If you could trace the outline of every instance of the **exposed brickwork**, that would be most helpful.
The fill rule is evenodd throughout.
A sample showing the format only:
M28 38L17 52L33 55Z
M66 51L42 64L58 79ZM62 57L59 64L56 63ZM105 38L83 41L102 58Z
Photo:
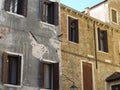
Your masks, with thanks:
M72 82L67 79L64 75L65 75L70 79L75 82L75 84L78 88L78 90L83 90L83 78L82 63L83 61L92 64L93 72L93 90L109 90L109 83L108 83L104 80L113 73L117 71L120 71L120 57L118 47L119 49L120 35L120 31L108 25L90 17L82 14L66 6L62 5L61 6L61 31L63 34L62 39L61 37L62 45L61 44L62 54L62 90L69 90L69 88L72 84ZM70 16L71 16L78 19L79 27L79 43L77 44L70 41L68 41L68 29L67 22L68 24L67 17ZM97 39L97 32L96 32L98 27L103 30L107 30L108 40L108 53L102 52L98 50ZM96 39L96 44L97 66L97 70L96 67L96 59L94 58L95 56L95 41ZM94 30L96 34L95 37L96 37L94 40ZM104 89L107 87L108 87L108 89ZM108 84L105 84L106 83Z

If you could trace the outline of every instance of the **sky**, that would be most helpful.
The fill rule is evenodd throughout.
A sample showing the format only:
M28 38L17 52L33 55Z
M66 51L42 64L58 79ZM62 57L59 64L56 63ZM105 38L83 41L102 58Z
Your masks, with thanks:
M75 9L82 12L82 10L83 12L86 7L91 7L105 0L60 0L61 3Z

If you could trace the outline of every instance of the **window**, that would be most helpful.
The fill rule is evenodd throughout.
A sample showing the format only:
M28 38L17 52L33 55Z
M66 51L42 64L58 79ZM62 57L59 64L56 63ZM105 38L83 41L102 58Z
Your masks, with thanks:
M41 16L42 21L50 24L57 25L58 25L58 21L60 21L58 19L59 15L58 8L59 10L58 3L59 2L54 2L47 0L43 0L43 2L42 6L43 4L42 8L43 6L42 13L42 18Z
M43 63L43 82L42 87L46 89L48 89L59 90L59 64L58 63L50 64L47 63Z
M27 15L27 0L5 0L5 10L13 13L19 14L25 16Z
M117 11L113 9L111 9L111 16L112 22L117 23L118 23L118 18Z
M74 19L70 17L68 17L68 37L69 41L71 41L77 43L79 42L78 37L78 33L79 35L78 30L78 20L76 19Z
M97 32L98 30L98 46L99 50L104 52L108 52L108 44L107 35L107 31L103 30L101 30L98 28Z
M4 52L3 61L3 77L2 78L3 84L20 85L21 83L21 56L19 55L7 54L9 53Z
M116 84L118 85L113 85L111 86L111 90L120 90L120 84Z

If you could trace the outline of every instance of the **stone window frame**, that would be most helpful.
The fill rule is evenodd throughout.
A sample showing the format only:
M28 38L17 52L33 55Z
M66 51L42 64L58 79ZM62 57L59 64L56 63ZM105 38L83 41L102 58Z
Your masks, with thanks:
M114 8L111 7L110 10L110 18L111 22L115 24L119 24L118 15L118 11ZM116 22L113 21L112 16L112 11L113 9L116 13Z
M10 52L9 51L4 51L4 53L3 53L3 59L5 59L6 55L15 55L15 56L20 56L21 57L21 66L20 67L21 67L21 71L20 71L20 84L18 85L9 84L4 82L4 77L2 76L2 82L4 86L7 86L7 87L16 87L19 88L19 87L22 87L22 83L23 83L23 54L20 53ZM3 60L3 74L5 74L4 71L6 68L4 68L4 64L5 63L4 60ZM7 60L7 62L9 61ZM7 54L5 55L5 54ZM6 76L5 77L6 77Z
M13 0L5 0L4 3L4 5L5 11L19 15L24 16L26 17L27 15L27 6L28 0L25 0L21 3L20 1L16 0L13 1ZM11 5L10 3L12 1ZM22 4L22 8L21 6ZM19 4L18 5L18 3L19 3ZM12 8L12 9L11 10L11 8Z
M104 53L108 54L107 53L109 52L108 43L108 31L99 27L96 27L96 39L97 37L96 41L97 47L97 51ZM106 50L102 50L99 46L100 42L101 43L99 38L101 37L98 35L101 35L97 33L99 33L98 30L99 28L99 31L102 31L106 33L106 35L104 35L106 39L107 43L106 41L106 45L104 42L104 49Z
M59 2L55 2L51 0L42 0L42 7L41 12L42 10L41 15L41 21L45 22L46 23L51 24L56 26L59 25ZM49 9L49 10L48 11L48 9ZM53 15L53 13L54 13L54 14ZM50 15L47 15L48 14ZM48 16L49 16L49 17L48 18Z
M72 43L75 44L79 44L79 19L73 16L69 15L67 15L67 40ZM73 41L69 40L69 18L71 18L77 21L77 34L76 41Z
M40 62L42 62L42 86L41 90L58 90L59 88L59 62L45 59L44 59ZM45 64L50 65L50 68L52 72L51 75L50 79L51 77L50 86L51 84L50 88L46 88L44 85L44 78L45 80L44 75L44 66Z
M83 63L88 63L92 65L92 78L93 86L93 90L95 90L95 80L94 67L94 63L90 61L83 60L82 59L80 63L81 63L80 69L81 67L81 77L82 79L81 80L82 90L84 90L83 81Z

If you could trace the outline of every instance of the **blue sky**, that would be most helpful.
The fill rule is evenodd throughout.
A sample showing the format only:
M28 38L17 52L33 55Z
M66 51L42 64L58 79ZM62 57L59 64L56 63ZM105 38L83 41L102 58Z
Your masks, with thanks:
M60 2L64 4L77 10L82 12L82 10L83 12L86 7L91 7L105 0L60 0Z

